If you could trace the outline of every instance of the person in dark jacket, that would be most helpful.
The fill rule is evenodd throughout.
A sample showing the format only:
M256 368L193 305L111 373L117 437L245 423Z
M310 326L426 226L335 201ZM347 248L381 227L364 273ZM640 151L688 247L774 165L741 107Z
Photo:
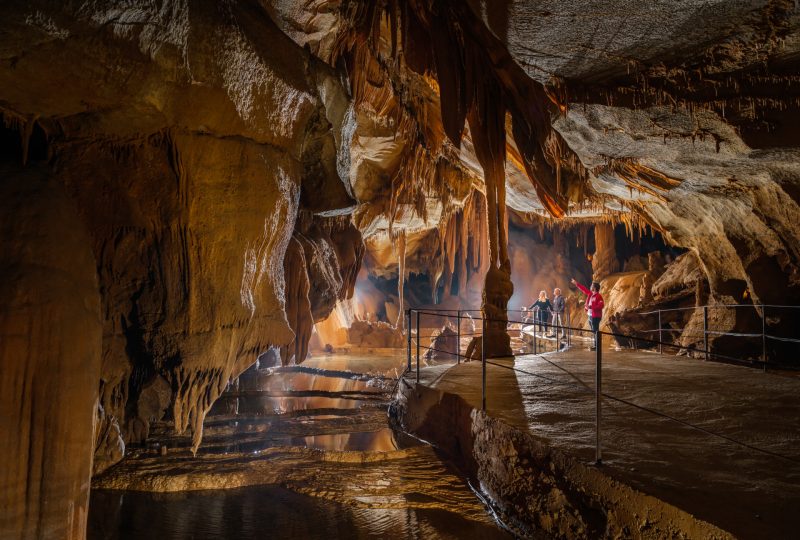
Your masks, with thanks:
M546 328L552 309L552 305L547 297L546 291L540 291L538 300L531 305L529 309L536 311L534 320L535 320L537 324L538 330L542 331Z
M602 317L602 311L604 307L604 301L600 291L600 284L597 282L593 282L590 289L579 283L573 278L571 282L587 296L585 307L589 316L590 325L595 335L595 344L597 341L597 335ZM595 350L594 346L590 349Z

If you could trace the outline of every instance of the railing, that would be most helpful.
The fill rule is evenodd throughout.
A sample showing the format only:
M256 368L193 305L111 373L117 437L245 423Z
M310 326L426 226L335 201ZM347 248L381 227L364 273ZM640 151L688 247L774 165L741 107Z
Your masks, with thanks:
M525 325L532 325L540 323L523 320L505 319L488 319L480 316L472 317L471 313L481 314L481 310L448 310L411 308L406 311L407 326L410 330L407 334L407 373L414 371L412 361L412 346L416 346L416 364L415 368L417 384L420 379L421 349L437 352L448 355L455 356L457 365L464 359L468 361L473 357L461 354L462 322L466 318L472 321L481 320L481 330L480 334L474 332L468 335L481 336L481 347L480 356L482 376L481 409L486 411L486 389L487 379L486 368L487 364L503 367L508 367L489 361L493 358L486 353L486 340L482 339L486 334L486 322L502 322L521 325L520 331L523 332ZM554 352L561 350L559 332L566 336L568 347L571 342L574 334L590 333L593 337L596 363L596 394L595 398L596 420L596 445L595 460L598 465L602 462L600 434L601 430L602 356L602 332L596 333L590 330L565 325L554 325L550 322L546 322L541 325L553 331L556 337ZM456 352L442 350L422 344L422 337L420 333L420 319L424 315L447 319L456 318ZM536 327L534 325L533 353L538 355L537 346ZM508 310L509 313L518 313L522 310ZM431 333L427 338L434 338Z
M508 325L520 324L523 332L525 325L534 324L529 321L509 319L488 319L480 316L472 317L471 312L480 314L480 310L457 310L417 309L407 309L407 373L413 372L412 353L412 345L416 346L416 382L420 381L421 348L456 357L456 363L460 363L462 359L471 360L471 355L461 355L462 323L465 317L472 321L481 320L480 333L474 332L468 335L484 337L486 333L486 322L504 322ZM641 343L648 343L659 348L662 353L664 344L675 349L703 354L706 359L713 359L715 355L709 350L707 336L714 333L708 329L708 308L713 306L703 306L704 314L704 345L703 349L690 345L684 345L611 332L591 330L564 325L558 325L565 332L569 345L574 335L590 334L590 339L594 339L595 363L595 463L599 465L602 461L601 427L602 423L602 397L678 421L672 417L603 393L602 384L603 336L615 337L618 341L626 339ZM442 350L422 344L422 337L420 333L420 320L422 316L428 316L449 319L456 318L456 352ZM487 355L487 340L481 339L480 359L481 363L481 410L486 411L487 364L520 372L527 373L512 366L507 366L491 361L493 357ZM724 435L711 432L701 427L683 422L687 426L761 452L793 461L797 460L743 443ZM562 350L560 345L561 341L557 336L555 352ZM661 313L669 310L660 310L644 314L658 313L660 322ZM545 328L554 329L554 324L544 323ZM537 342L534 329L534 348ZM766 339L767 335L764 331L761 335ZM792 338L789 341L800 342ZM431 333L428 338L435 337ZM663 337L659 331L659 338Z
M794 310L798 312L797 316L800 320L800 306L753 304L716 304L710 305L661 309L637 313L641 316L657 315L657 328L652 330L643 330L642 333L658 333L657 345L659 353L663 353L664 347L677 347L676 343L664 341L664 333L680 332L682 338L702 337L705 360L721 360L752 364L752 361L723 354L717 351L710 351L709 336L748 338L760 339L760 361L762 369L766 372L769 362L769 358L767 345L768 341L800 344L800 339L773 335L768 332L768 310L772 310L773 314L778 310ZM731 310L752 309L757 311L760 319L760 331L752 332L738 332L713 330L709 328L709 312L715 310ZM663 317L664 313L693 311L702 310L703 327L702 334L696 335L685 335L685 328L664 328ZM641 339L632 336L632 340ZM781 362L775 362L779 367Z

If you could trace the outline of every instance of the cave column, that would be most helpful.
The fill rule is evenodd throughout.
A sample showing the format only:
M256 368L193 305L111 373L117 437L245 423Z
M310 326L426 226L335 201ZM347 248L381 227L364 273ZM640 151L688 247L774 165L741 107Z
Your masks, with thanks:
M610 275L619 271L619 262L617 258L614 231L614 226L609 223L599 223L594 227L595 247L595 251L592 260L593 276L593 280L598 282Z
M397 244L396 244L398 252L398 286L399 308L397 319L395 323L396 327L400 328L401 332L405 333L405 316L404 289L406 269L406 234L404 229L399 235Z
M0 363L0 485L0 538L85 538L102 347L102 327L96 267L89 240L71 202L59 184L30 169L6 171L0 165L0 254Z
M512 352L507 327L507 304L513 293L513 284L511 280L511 268L508 254L505 197L505 172L500 166L502 160L497 160L484 167L487 196L487 217L488 221L490 266L485 279L482 300L482 315L486 319L484 340L486 341L485 350L488 357L512 356Z
M555 228L553 231L553 246L555 265L555 270L558 274L567 275L571 272L571 268L569 256L569 247L566 234L561 228Z

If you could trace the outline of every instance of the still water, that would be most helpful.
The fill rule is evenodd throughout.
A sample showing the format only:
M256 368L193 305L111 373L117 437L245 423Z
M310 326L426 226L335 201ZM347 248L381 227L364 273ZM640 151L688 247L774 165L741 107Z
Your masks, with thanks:
M344 504L301 494L278 486L265 486L238 489L166 494L107 491L94 491L91 500L92 510L88 538L92 540L109 539L236 539L263 538L329 539L338 538L385 538L389 539L430 538L488 539L509 537L487 519L474 520L448 510L421 508L354 508Z
M300 367L253 372L219 401L206 420L204 441L196 458L187 452L188 441L175 436L168 425L156 426L152 437L171 449L165 457L135 451L109 474L117 477L112 485L142 486L136 479L157 477L167 479L200 474L210 468L219 476L244 479L251 487L171 493L99 489L92 489L88 539L126 539L375 538L401 539L414 538L509 538L459 474L430 447L388 427L386 412L396 377L402 369L403 356L336 356L312 358ZM265 464L273 479L258 484Z

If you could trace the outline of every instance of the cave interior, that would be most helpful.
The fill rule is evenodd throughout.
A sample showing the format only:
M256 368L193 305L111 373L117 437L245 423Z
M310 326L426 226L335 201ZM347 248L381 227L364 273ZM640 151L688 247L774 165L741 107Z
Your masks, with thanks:
M180 440L188 455L201 457L207 416L227 411L227 399L270 369L324 368L330 355L406 349L409 309L470 310L489 321L483 329L487 356L506 357L517 352L506 326L543 291L563 288L573 327L587 327L584 297L569 281L598 282L606 303L601 329L622 335L613 346L648 350L654 327L672 347L669 354L701 358L705 346L721 359L746 364L768 363L792 373L800 364L800 223L800 14L794 1L503 0L181 1L9 1L0 4L0 399L4 432L20 434L1 441L2 538L85 538L91 482L151 446L154 433ZM433 317L424 330L434 338L446 329Z

